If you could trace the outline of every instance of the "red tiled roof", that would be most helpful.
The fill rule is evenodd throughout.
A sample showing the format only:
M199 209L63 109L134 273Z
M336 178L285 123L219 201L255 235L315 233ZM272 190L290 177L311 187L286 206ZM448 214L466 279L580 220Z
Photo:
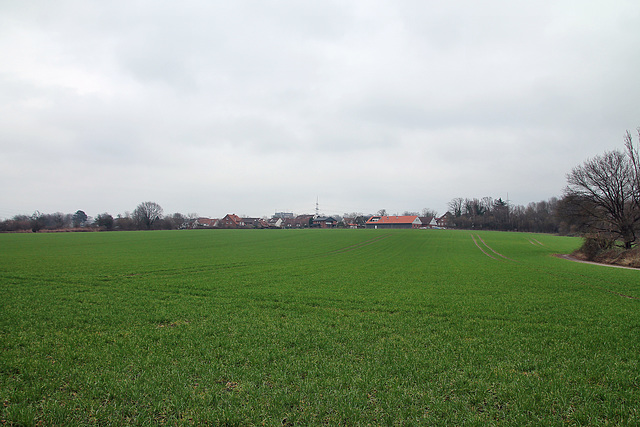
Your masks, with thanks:
M367 224L403 224L412 223L416 220L417 216L372 216L367 222Z
M241 218L234 214L227 214L225 218L230 220L237 224L238 223L241 221Z

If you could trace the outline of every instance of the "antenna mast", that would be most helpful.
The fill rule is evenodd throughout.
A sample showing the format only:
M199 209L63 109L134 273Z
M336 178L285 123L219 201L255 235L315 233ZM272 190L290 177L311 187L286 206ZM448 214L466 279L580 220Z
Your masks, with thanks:
M315 211L315 216L318 217L319 217L319 210L318 195L317 197Z

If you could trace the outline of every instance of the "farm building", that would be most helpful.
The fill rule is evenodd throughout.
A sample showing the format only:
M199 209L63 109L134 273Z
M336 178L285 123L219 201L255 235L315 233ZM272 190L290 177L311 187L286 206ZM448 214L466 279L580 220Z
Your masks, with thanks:
M218 226L218 220L209 218L200 217L193 221L192 227L195 228L213 228Z
M372 216L366 223L366 228L379 229L396 229L415 228L419 228L422 224L418 216Z
M419 217L419 218L421 222L422 223L421 228L434 228L438 227L437 220L435 217Z
M325 228L332 228L336 227L337 223L337 220L332 217L317 217L312 220L312 226L314 227Z

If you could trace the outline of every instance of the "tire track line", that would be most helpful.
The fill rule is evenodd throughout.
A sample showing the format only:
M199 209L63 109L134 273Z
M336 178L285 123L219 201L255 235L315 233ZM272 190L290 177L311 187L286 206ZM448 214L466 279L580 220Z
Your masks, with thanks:
M470 235L473 241L480 251L490 258L495 259L493 260L498 260L498 259L486 252L478 243L472 233ZM478 237L479 239L479 236Z
M515 262L519 262L518 261L507 257L500 253L496 251L487 244L480 236L481 235L477 235L478 238L482 243L485 246L495 254L507 260Z
M526 237L529 242L533 245L535 246L536 245L544 246L545 245L536 239L531 237Z
M589 287L593 289L623 298L639 301L640 297L633 296L614 291L605 287L608 282L578 273L570 274L568 277L562 274L555 273L545 269L524 263L520 265L530 270L538 272L541 274L550 276L562 279L566 279L578 284ZM493 249L478 235L475 236L491 251L495 254L505 259L516 263L520 263L519 261L508 258ZM470 234L477 247L487 256L498 261L503 261L486 252L478 243L473 234ZM532 245L537 246L537 245L544 246L544 244L533 238L527 238ZM561 255L556 255L557 257L574 261L578 261ZM592 283L595 279L599 284ZM619 266L610 266L613 267L621 267Z
M328 254L332 254L341 253L352 251L360 248L366 246L370 245L379 241L387 238L391 236L389 234L387 235L379 236L369 240L356 244L328 252Z

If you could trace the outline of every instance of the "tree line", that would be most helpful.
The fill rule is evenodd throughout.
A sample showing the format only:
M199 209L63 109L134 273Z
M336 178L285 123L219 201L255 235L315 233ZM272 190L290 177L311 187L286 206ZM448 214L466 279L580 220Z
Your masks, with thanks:
M184 228L196 218L195 214L184 215L180 213L175 213L164 216L162 207L154 202L142 202L131 212L127 212L123 215L119 214L115 217L108 213L102 213L92 218L80 209L73 214L65 214L60 212L45 214L37 211L30 215L17 215L11 218L0 222L0 231L9 232L31 231L33 232L53 230L88 231L101 230L105 231L118 230L168 230Z
M490 197L476 198L463 198L459 197L451 200L448 205L449 213L448 224L455 228L468 229L477 229L507 231L515 231L549 233L559 233L566 232L567 228L564 223L557 215L558 198L553 197L545 201L531 202L526 206L512 205L500 198L494 200Z

